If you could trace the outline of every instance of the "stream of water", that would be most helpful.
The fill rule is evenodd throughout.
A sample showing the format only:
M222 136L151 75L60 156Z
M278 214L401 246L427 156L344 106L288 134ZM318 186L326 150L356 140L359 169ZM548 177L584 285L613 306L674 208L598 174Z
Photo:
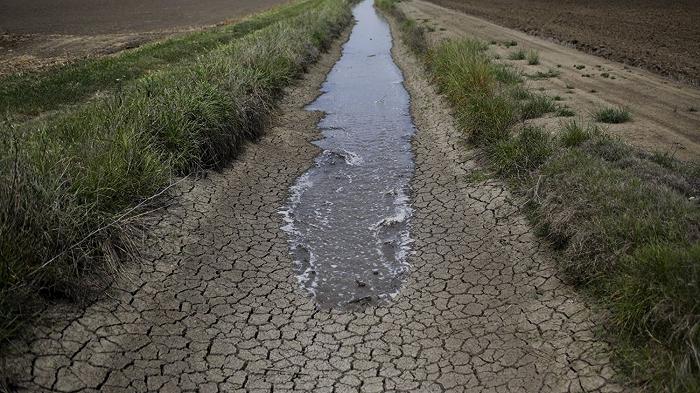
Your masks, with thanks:
M297 180L290 190L291 195L283 214L295 271L301 285L314 296L318 305L323 308L363 306L388 299L396 295L409 268L407 260L410 252L409 224L412 212L407 194L414 166L410 142L414 129L411 118L409 96L403 85L403 76L391 57L392 38L388 24L374 9L372 0L366 0L356 5L353 11L356 23L338 61L322 86L322 94L306 110L325 112L325 116L319 125L324 137L314 143L322 149L313 166Z

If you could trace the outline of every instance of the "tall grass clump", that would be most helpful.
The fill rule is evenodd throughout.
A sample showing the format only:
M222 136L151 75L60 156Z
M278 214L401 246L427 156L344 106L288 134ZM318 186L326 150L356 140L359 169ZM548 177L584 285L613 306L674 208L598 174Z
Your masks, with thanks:
M509 137L509 130L516 120L517 112L510 97L498 93L500 84L499 79L503 79L503 71L494 66L485 51L487 47L484 42L473 40L448 41L432 50L427 64L435 78L441 92L447 96L450 101L459 104L455 106L458 118L463 125L470 130L470 139L479 145Z
M700 164L682 163L672 157L644 153L608 135L598 127L574 121L564 122L554 134L537 127L519 127L515 119L531 117L559 109L550 98L534 94L508 76L486 55L479 41L464 39L444 42L429 47L425 62L432 78L453 108L460 126L476 146L483 149L489 165L525 200L529 219L560 253L560 266L570 281L609 308L608 331L617 339L614 347L618 369L641 390L671 392L699 391L700 371L700 289L700 212L696 199L700 191ZM623 108L612 108L596 113L596 121L619 123L630 119L629 111ZM510 59L525 59L528 55L521 50L512 53Z
M30 304L44 300L41 295L74 297L75 281L100 269L106 261L114 261L129 248L129 220L176 178L204 167L217 167L235 155L244 142L259 135L284 87L289 86L319 55L351 20L349 3L343 0L322 0L300 14L280 21L202 55L194 63L166 68L139 79L119 93L91 102L42 122L19 126L3 125L0 143L0 313L2 317L0 338L5 338L33 313Z
M592 138L601 134L602 132L598 127L592 124L583 125L580 121L575 120L571 120L561 124L560 138L562 145L566 147L573 147L578 146Z
M215 27L159 42L147 44L135 49L122 52L114 56L107 56L82 60L75 63L58 66L45 70L11 75L0 79L0 113L12 115L19 118L35 115L43 111L58 109L62 106L79 103L100 91L117 89L145 75L174 64L194 61L200 55L285 19L294 17L320 4L321 0L310 0L279 7L244 20L235 24Z

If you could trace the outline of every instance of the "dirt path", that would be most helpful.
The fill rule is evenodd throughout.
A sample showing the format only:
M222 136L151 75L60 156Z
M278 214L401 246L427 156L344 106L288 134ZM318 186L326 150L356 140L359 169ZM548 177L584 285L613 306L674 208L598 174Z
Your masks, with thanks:
M620 391L606 355L607 345L592 334L596 322L590 310L558 277L544 248L533 236L516 205L502 185L492 181L480 184L467 183L466 176L475 163L464 158L465 150L445 108L406 49L399 45L393 52L406 77L406 86L414 100L416 173L411 183L414 209L412 270L400 294L389 304L355 312L321 311L299 286L293 270L279 209L284 205L290 184L311 164L318 150L307 142L319 136L315 126L320 117L302 109L313 100L326 73L338 57L337 47L314 68L302 83L287 95L275 126L227 169L183 186L177 204L168 209L151 230L144 262L105 299L78 313L56 312L72 315L69 321L35 331L35 338L16 344L7 359L18 385L29 391L160 391L164 392L303 391L422 391L517 392Z
M523 61L509 61L528 74L553 70L559 73L557 77L528 81L529 85L550 95L562 97L562 103L576 109L577 115L587 120L591 119L590 112L601 106L628 106L632 114L632 122L622 124L606 125L610 132L645 150L671 152L681 159L692 160L700 159L700 89L670 81L644 70L633 68L517 31L453 10L420 0L399 3L405 12L414 19L423 21L437 30L431 35L436 39L443 37L473 37L489 41L516 41L519 46L508 49L502 46L492 48L505 59L511 51L518 49L535 49L540 53L540 64L532 66ZM585 66L579 69L573 66Z

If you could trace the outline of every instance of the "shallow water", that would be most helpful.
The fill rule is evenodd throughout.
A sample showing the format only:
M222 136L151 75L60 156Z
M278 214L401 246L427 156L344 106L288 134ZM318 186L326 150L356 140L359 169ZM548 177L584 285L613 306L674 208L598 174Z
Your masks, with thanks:
M365 0L356 6L353 12L357 23L343 49L341 57L327 77L320 97L306 109L326 112L319 126L324 138L314 143L324 151L315 159L315 165L300 177L290 191L291 197L283 213L287 224L283 229L288 233L290 249L300 284L308 290L322 308L345 307L370 304L392 297L398 293L404 276L408 269L410 207L407 196L408 183L414 168L410 139L414 131L410 115L409 96L403 85L403 76L391 57L392 40L388 24L375 10L371 0Z

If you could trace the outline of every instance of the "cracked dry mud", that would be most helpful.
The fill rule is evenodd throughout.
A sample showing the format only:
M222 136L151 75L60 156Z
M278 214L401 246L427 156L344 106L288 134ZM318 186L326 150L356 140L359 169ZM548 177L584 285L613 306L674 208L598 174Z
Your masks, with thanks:
M417 170L411 184L414 213L412 233L416 253L410 259L411 271L399 295L388 304L354 312L319 310L296 281L279 211L295 178L306 170L319 150L308 142L318 137L319 115L302 110L315 97L326 73L340 54L336 46L285 98L275 124L259 142L252 144L227 169L181 187L176 203L163 213L150 231L143 261L102 300L50 327L37 328L30 338L15 344L5 359L19 390L40 391L176 392L295 391L413 391L514 392L621 391L607 357L608 345L593 334L597 317L558 276L544 245L538 242L503 185L493 181L474 184L467 181L467 173L475 167L447 111L404 46L397 42L393 51L411 95L416 132L413 142Z

